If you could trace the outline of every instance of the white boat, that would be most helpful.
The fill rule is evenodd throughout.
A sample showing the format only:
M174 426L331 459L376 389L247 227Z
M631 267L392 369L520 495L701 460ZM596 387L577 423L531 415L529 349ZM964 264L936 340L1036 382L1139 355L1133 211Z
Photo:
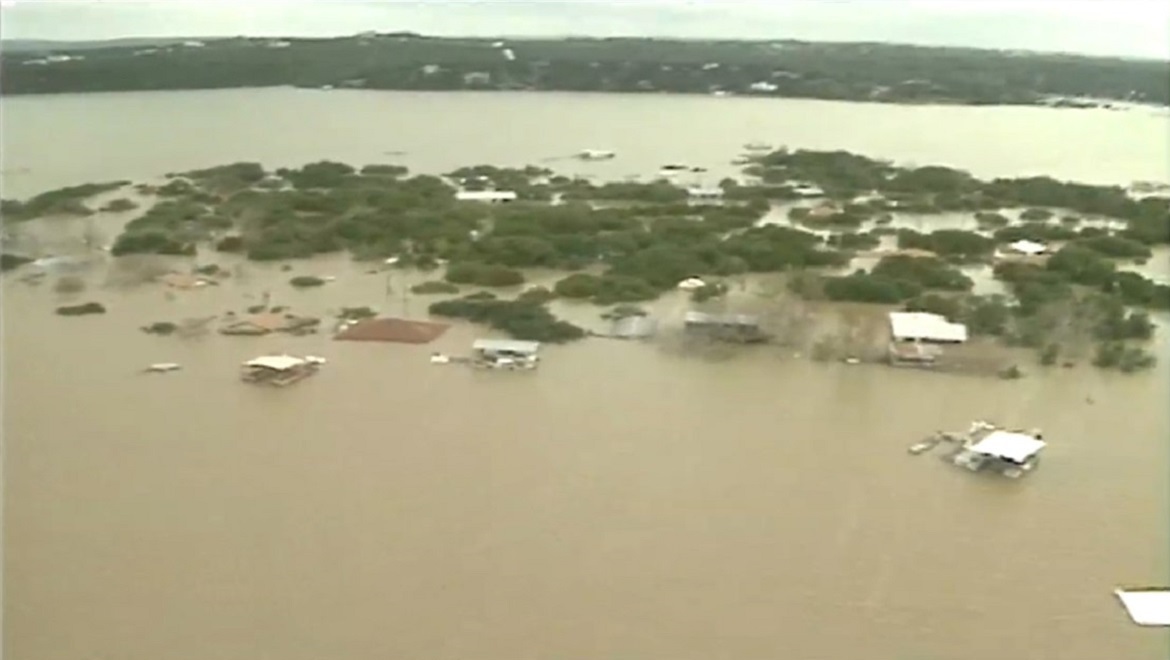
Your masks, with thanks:
M148 373L164 373L181 369L181 365L176 363L156 363L148 366L144 371Z
M597 160L607 160L615 158L616 154L612 151L589 149L578 152L577 157L582 160L596 161Z

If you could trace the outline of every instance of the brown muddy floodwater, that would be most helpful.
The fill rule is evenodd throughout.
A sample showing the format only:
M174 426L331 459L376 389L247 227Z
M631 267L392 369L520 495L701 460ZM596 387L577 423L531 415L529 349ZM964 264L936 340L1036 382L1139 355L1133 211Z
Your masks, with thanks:
M429 346L333 342L327 336L166 338L138 332L145 323L240 310L267 290L302 314L366 304L401 313L402 299L384 296L385 279L334 259L298 266L292 274L252 264L219 287L166 295L158 285L107 289L106 264L85 274L90 289L75 300L104 301L107 315L64 319L51 313L60 295L7 277L3 283L4 655L13 660L216 660L629 658L633 659L1162 660L1170 651L1167 632L1131 625L1110 592L1116 585L1170 583L1167 327L1159 337L1163 367L1127 377L1082 367L1006 381L858 365L818 364L768 346L700 360L657 345L597 340L548 349L537 373L485 373L427 363L431 350L462 354L478 331L461 324ZM876 155L964 165L985 174L1052 173L1092 180L1166 179L1165 120L1134 113L927 108L621 96L340 94L267 90L4 100L5 167L29 170L6 178L7 197L89 180L156 176L166 171L245 159L399 161L424 169L479 162L534 162L547 153L611 147L649 166L685 158L719 164L752 139L848 148ZM968 474L929 456L909 457L905 447L936 429L963 427L975 417L1044 430L1051 444L1040 470L1019 482ZM239 361L283 350L329 358L320 375L281 391L246 386L236 378ZM561 128L542 137L529 126L493 134L477 116L503 116L507 106ZM339 278L318 290L294 292L285 281L305 271ZM377 158L376 140L428 150L417 159ZM180 362L184 370L160 376L134 373L149 363ZM687 303L668 297L659 307L673 324ZM570 318L596 321L596 309L560 308ZM71 224L42 230L64 246ZM1030 146L987 144L992 133ZM407 312L422 314L428 299L414 297Z

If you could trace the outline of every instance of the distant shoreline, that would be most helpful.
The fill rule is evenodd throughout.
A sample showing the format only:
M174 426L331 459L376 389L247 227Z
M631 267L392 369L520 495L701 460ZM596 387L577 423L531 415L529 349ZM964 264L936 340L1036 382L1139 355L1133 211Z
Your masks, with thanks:
M198 90L289 86L316 89L365 89L411 91L532 91L652 93L811 99L898 104L933 104L987 106L1014 105L1081 108L1109 107L1119 103L1170 107L1170 62L887 44L633 39L472 39L427 37L406 33L370 34L330 39L250 38L163 40L122 40L106 43L7 42L0 65L1 93L6 96L65 93Z

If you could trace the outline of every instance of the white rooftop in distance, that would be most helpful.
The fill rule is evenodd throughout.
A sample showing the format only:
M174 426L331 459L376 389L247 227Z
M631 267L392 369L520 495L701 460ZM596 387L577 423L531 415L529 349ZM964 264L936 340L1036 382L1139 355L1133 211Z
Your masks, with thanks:
M1011 249L1022 254L1033 255L1039 255L1046 251L1046 246L1040 243L1028 240L1019 240L1008 245Z
M513 191L458 191L455 198L460 201L484 201L488 202L501 201L515 201L518 197L517 193Z
M1130 617L1137 625L1150 626L1170 626L1170 589L1157 589L1152 588L1131 590L1119 589L1113 593L1118 596Z
M968 337L966 325L949 322L944 316L923 312L891 312L889 316L891 327L891 332L895 340L917 340L961 343L967 341Z
M507 352L528 355L533 355L537 353L540 346L539 342L501 339L477 339L473 344L473 350L488 352Z
M1037 454L1045 447L1046 443L1027 434L1000 430L995 430L969 448L972 452L1011 460L1018 463L1023 463Z
M307 362L300 358L287 355L277 355L275 356L264 356L256 358L245 363L245 366L266 368L279 371L283 371L303 365Z

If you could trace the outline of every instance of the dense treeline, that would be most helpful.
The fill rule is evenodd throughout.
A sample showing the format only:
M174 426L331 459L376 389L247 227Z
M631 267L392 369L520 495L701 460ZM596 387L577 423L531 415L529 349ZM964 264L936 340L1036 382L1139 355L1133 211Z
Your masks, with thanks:
M793 182L817 184L829 198L844 201L840 209L819 221L852 227L891 210L906 213L974 212L981 223L996 224L988 221L1001 215L989 213L1007 208L1027 207L1020 217L1028 224L1003 229L1022 238L1035 234L1050 234L1049 240L1060 240L1077 234L1065 224L1045 224L1054 214L1044 207L1068 210L1087 215L1125 220L1128 226L1120 236L1140 243L1153 244L1170 242L1170 198L1160 195L1136 199L1120 186L1101 186L1061 181L1045 176L980 180L961 170L935 165L909 168L843 151L792 151L780 150L762 157L746 169L778 192L775 197L796 196ZM881 194L862 202L858 198L875 192ZM800 220L809 214L808 209L801 209Z
M209 41L202 45L124 46L59 53L74 59L48 62L42 53L9 52L0 63L0 76L5 94L222 88L285 85L410 90L521 89L580 91L711 93L753 93L787 97L917 103L1037 104L1054 97L1085 97L1170 104L1170 78L1165 62L878 44L844 44L785 41L772 42L680 41L624 38L496 41L396 34L327 39L229 39Z

